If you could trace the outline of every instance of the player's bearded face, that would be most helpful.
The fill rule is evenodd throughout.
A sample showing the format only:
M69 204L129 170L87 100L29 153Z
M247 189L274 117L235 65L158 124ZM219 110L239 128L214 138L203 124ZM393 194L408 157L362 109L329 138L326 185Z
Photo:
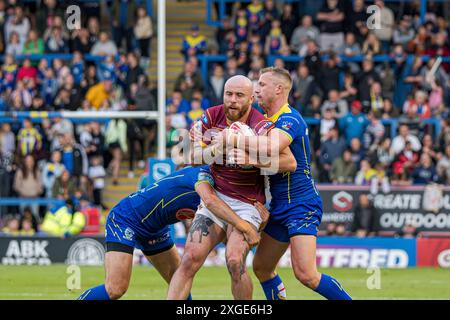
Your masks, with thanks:
M236 121L240 119L245 115L249 108L252 102L252 96L241 92L235 92L227 91L224 95L224 110L227 118L231 121Z

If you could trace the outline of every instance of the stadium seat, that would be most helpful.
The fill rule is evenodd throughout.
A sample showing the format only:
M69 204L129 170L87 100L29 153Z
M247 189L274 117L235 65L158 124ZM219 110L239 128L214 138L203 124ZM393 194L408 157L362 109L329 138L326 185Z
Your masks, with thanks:
M100 232L100 211L97 207L93 207L91 208L87 208L82 210L82 213L85 215L86 219L86 225L84 229L82 230L80 234L87 235L99 234Z

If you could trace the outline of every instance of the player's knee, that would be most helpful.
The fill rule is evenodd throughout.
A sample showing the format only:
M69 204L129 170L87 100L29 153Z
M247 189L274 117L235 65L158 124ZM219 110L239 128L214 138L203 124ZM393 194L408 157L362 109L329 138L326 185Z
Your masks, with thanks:
M201 257L193 252L188 251L183 254L181 264L179 267L181 271L185 274L191 275L193 276L200 268L203 262Z
M294 271L296 279L300 281L302 284L311 289L316 289L320 281L320 275L318 272L314 272L306 271L295 267Z
M227 265L227 268L233 280L239 280L242 275L245 271L245 261L241 260L243 259L237 255L232 255L228 257L227 257L226 261Z
M121 298L126 292L128 288L128 283L125 281L112 281L106 283L106 290L111 300L115 300Z

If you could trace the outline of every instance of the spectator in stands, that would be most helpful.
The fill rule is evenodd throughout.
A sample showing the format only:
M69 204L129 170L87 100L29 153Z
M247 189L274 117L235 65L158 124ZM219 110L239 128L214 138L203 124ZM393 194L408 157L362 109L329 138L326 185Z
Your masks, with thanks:
M405 144L404 149L394 158L393 167L393 176L392 183L400 184L404 185L408 185L411 183L410 178L411 174L413 171L416 165L419 161L419 154L413 150L413 144L408 140Z
M23 64L18 70L17 77L17 81L23 81L28 84L28 81L33 81L33 83L37 83L37 70L36 68L32 66L31 60L27 58L27 59L24 60Z
M52 197L55 198L66 201L70 199L74 196L76 189L76 179L72 179L72 177L69 171L67 170L63 170L61 174L55 181L52 188Z
M360 164L360 170L356 174L355 180L355 184L360 185L370 185L370 190L372 194L377 195L380 185L384 193L390 192L390 187L388 179L386 176L386 172L381 164L376 164L374 169L371 165L367 159L363 159Z
M237 43L244 41L248 38L249 30L249 26L246 9L242 8L239 8L236 13L233 24L235 28L235 39ZM257 31L254 32L257 33Z
M98 18L95 16L90 16L88 19L87 23L87 27L89 34L90 41L92 44L93 45L99 40L100 32L100 24Z
M339 92L336 90L330 90L328 94L328 100L324 101L322 108L321 106L322 111L329 109L335 110L334 111L334 117L338 118L342 118L348 114L348 106L346 101L342 99L339 98Z
M65 238L79 234L82 231L86 224L86 219L83 213L75 210L73 200L68 200L65 205L61 206L54 207L47 211L41 226L41 230L49 235L54 236L63 237Z
M137 8L137 1L130 1L114 0L112 8L112 26L114 42L118 48L121 48L123 39L125 39L127 52L131 52L134 48L133 43L133 21L135 21L135 15Z
M24 42L23 54L43 54L44 52L44 42L42 38L39 38L38 33L34 30L30 30L28 37L25 43Z
M419 26L417 29L416 34L414 38L408 42L407 46L407 50L408 52L413 54L420 55L425 53L426 49L430 44L430 38L425 27L426 26Z
M38 227L38 221L34 215L33 216L32 211L30 207L28 206L26 207L25 207L20 220L21 229L23 229L22 226L24 221L27 221L31 223L31 227L34 232L36 232L39 230ZM32 231L27 231L30 232Z
M148 60L150 57L150 49L151 39L153 35L153 25L150 16L148 16L146 8L141 6L137 10L137 19L136 23L134 27L134 35L138 42L139 46L139 50L142 57Z
M385 5L383 0L376 0L375 3L379 8L380 26L382 28L374 28L374 32L377 37L381 42L384 52L388 51L390 43L392 39L395 20L393 11Z
M2 157L6 157L11 159L12 161L12 158L15 152L16 147L15 142L15 136L13 132L11 130L11 126L9 123L5 122L6 123L2 123L0 133L0 153Z
M442 88L447 88L449 82L448 77L442 65L439 65L437 69L434 74L431 74L431 72L432 68L436 61L436 58L430 58L426 64L420 71L420 73L422 81L421 85L422 89L426 90L427 91L431 91L432 89L432 84L433 80L437 81L444 87Z
M271 23L271 27L265 41L265 46L264 53L267 55L278 55L282 53L288 47L286 39L282 32L280 22L279 20L273 20Z
M354 213L354 218L352 223L351 228L352 233L354 233L356 237L363 237L372 236L376 234L376 220L378 216L377 210L369 199L368 195L362 192L359 196L357 205L355 206Z
M427 94L423 91L419 90L415 92L414 99L413 99L405 101L405 103L403 107L403 111L406 115L410 113L414 115L419 117L421 119L426 119L430 118L431 114L431 110L428 103L427 102Z
M88 159L85 151L82 145L75 142L73 135L69 133L65 133L59 137L60 146L57 150L61 152L62 156L62 162L71 175L78 178L82 176L87 176L88 172Z
M245 75L245 74L244 70L240 69L237 64L237 61L235 57L230 57L226 62L226 67L225 78L228 79L233 76L238 75Z
M261 26L259 30L262 36L266 36L270 33L271 26L274 20L279 20L280 18L280 14L276 6L275 5L275 1L273 0L265 0L264 3L263 14L263 18L261 22Z
M60 117L57 117L53 118L53 123L51 127L48 131L48 137L51 142L52 140L51 149L54 150L60 147L60 141L59 137L63 135L72 135L74 134L74 130L72 122L68 119Z
M304 57L304 61L311 73L317 80L320 73L321 65L322 65L318 47L316 42L310 39L307 43L307 49L306 54Z
M42 146L42 137L38 130L34 128L31 119L26 118L23 122L23 128L18 132L17 137L17 147L20 153L20 156L23 157L27 155L31 155L36 156L40 153Z
M90 36L88 29L84 28L80 28L82 29L77 29L73 30L71 35L72 43L72 51L78 51L82 53L83 54L89 54L94 44L93 40L92 42Z
M3 234L11 236L16 236L20 235L20 230L19 232L20 227L20 223L18 218L13 216L9 216L6 220L5 226L1 231Z
M189 101L192 97L193 90L203 90L204 87L202 78L199 72L196 71L194 66L192 62L188 61L184 65L184 70L177 78L174 86L174 90L182 92L183 98Z
M420 165L417 166L412 173L413 184L425 184L434 183L438 182L438 175L434 166L433 165L431 158L427 153L423 153L420 158Z
M199 33L199 28L198 24L194 24L191 28L191 34L188 35L183 39L181 52L184 56L187 62L191 56L195 56L205 53L207 45L205 37Z
M311 97L313 93L314 87L314 76L310 75L308 67L304 64L299 64L298 68L296 73L292 74L293 87L292 92L293 90L293 96L295 103L295 107L300 110L306 106Z
M298 15L293 12L293 7L291 3L284 3L283 5L282 12L280 17L282 33L285 35L287 41L291 41L293 33L297 25L299 20L297 16Z
M8 54L15 56L19 55L23 53L23 44L20 40L19 36L17 32L12 32L9 38L9 40L6 46L6 50L5 53Z
M354 34L350 32L348 32L345 36L345 41L342 46L338 48L336 53L343 55L346 57L352 57L357 56L361 54L361 49L360 45L356 42L356 38ZM354 73L359 72L359 67L357 63L353 62L352 62L347 63L347 64L350 70L350 72Z
M320 120L320 141L325 141L329 138L331 129L336 126L336 122L335 111L333 108L326 107L323 111L323 116Z
M391 149L391 139L388 137L384 137L377 145L369 154L370 163L374 164L377 163L381 164L385 168L390 168L391 164L394 159L394 155L392 150Z
M218 105L223 102L223 94L224 84L226 80L223 67L219 64L215 64L214 66L212 75L210 76L208 85L206 91L206 96L209 100L212 106Z
M354 77L352 73L348 72L346 72L344 76L344 86L339 92L339 97L340 99L344 99L347 103L347 104L351 104L357 97L358 91L354 83Z
M339 136L339 130L336 126L330 130L329 138L321 144L320 149L320 164L321 168L320 173L320 182L330 182L329 171L331 170L331 166L334 160L338 158L342 154L346 148L346 144L344 139Z
M368 117L369 123L364 134L364 145L365 149L372 150L376 147L383 138L385 134L385 128L380 119L380 113L371 111L373 112L369 112Z
M121 161L124 153L127 153L128 149L127 140L126 133L127 135L127 125L125 121L121 119L112 119L108 124L106 129L105 136L105 142L113 158L109 164L108 169L112 172L113 182L114 185L118 185L118 180L120 168Z
M317 43L319 40L319 35L320 33L317 27L313 25L312 21L312 17L308 15L304 15L301 21L301 24L295 29L291 38L290 39L290 44L292 51L296 52L301 56L305 56L307 51L309 41L313 41Z
M444 154L440 153L438 155L439 161L437 162L436 169L437 173L439 177L440 183L445 184L450 184L450 144L447 144L445 148L445 152Z
M14 56L10 54L6 54L4 59L4 63L2 67L3 77L3 81L4 90L8 91L12 91L14 88L15 84L15 80L18 68L16 62L15 64Z
M422 148L421 153L423 154L425 153L429 155L434 164L436 164L438 160L438 151L435 147L433 143L433 139L431 135L429 134L425 134L422 139Z
M383 93L380 82L375 81L371 84L370 89L370 104L367 109L367 112L371 111L379 113L383 108L384 103L383 102L383 98L382 93Z
M357 138L353 138L350 143L350 145L349 149L351 153L351 159L354 164L355 162L355 164L357 171L360 167L360 162L364 159L365 155L365 151L360 140Z
M405 49L407 48L407 44L413 39L415 34L414 30L411 25L411 17L407 15L404 15L396 26L394 31L393 32L393 36L392 40L394 45L400 45Z
M352 159L352 154L350 150L346 149L342 155L343 156L334 160L331 167L330 174L331 181L335 184L347 184L353 182L356 171L356 166Z
M172 92L172 96L171 98L167 99L166 103L167 109L171 109L176 113L181 113L185 115L189 112L190 108L190 106L188 100L184 99L181 92L176 90Z
M336 51L344 42L344 23L345 15L343 9L339 0L327 0L322 7L317 15L317 20L320 24L320 47L322 51L326 51L331 50Z
M83 80L83 76L85 68L85 66L83 58L83 54L79 51L74 51L72 55L73 57L70 66L70 71L73 77L75 86L76 85L80 85L82 80Z
M109 100L110 95L113 90L113 84L111 80L107 80L100 82L89 89L86 94L85 99L88 100L91 106L98 110L99 109L104 106L105 101Z
M36 162L32 155L26 155L20 164L20 168L16 172L14 179L14 183L13 188L17 193L19 197L24 198L39 198L43 192L43 187L42 182L41 173L37 166ZM34 216L39 220L39 206L34 203L31 207ZM21 204L19 207L22 212L25 206L25 205Z
M381 54L383 49L381 43L374 32L370 32L367 37L362 46L362 50L361 52L365 55L371 55L369 56L377 55Z
M127 122L127 132L129 160L129 167L128 178L134 178L134 165L135 159L141 165L143 164L144 156L144 138L145 140L143 128L139 127L137 120L129 119Z
M252 0L250 4L247 6L246 11L246 16L248 23L248 27L251 33L252 32L258 32L263 37L265 36L262 32L261 28L264 22L264 7L260 0Z
M399 110L393 106L392 100L388 99L389 98L384 98L383 101L383 108L381 111L382 117L383 119L387 119L398 118L399 116Z
M61 53L69 53L69 49L67 41L64 38L62 33L62 29L58 27L53 27L52 30L51 34L46 41L45 46L45 52L48 53L54 53L52 54Z
M118 54L118 50L116 45L113 41L109 39L109 35L105 32L104 31L100 32L98 41L94 43L90 52L93 55L103 56L110 55L116 56Z
M62 157L60 151L53 151L51 154L51 159L44 165L42 173L42 182L45 189L45 193L47 198L51 198L53 191L53 187L56 181L66 169L64 165L61 163Z
M340 70L338 64L339 58L334 54L330 54L328 60L324 64L320 70L318 77L316 78L318 81L325 95L327 95L332 90L339 90L339 82Z
M23 45L25 42L30 29L30 22L28 18L24 15L23 8L19 6L14 7L14 11L13 15L9 16L5 24L4 30L5 34L6 42L9 43L10 38L13 32L17 33L19 37L19 42Z
M364 133L368 124L368 120L366 116L361 113L362 109L361 103L357 100L354 100L351 105L351 112L346 115L339 120L339 124L340 128L343 132L347 142L347 144L350 144L351 139L355 137L362 141Z
M421 144L419 140L416 136L410 134L409 129L407 125L400 125L399 128L399 135L393 138L392 143L392 151L393 151L395 155L397 155L403 150L406 148L406 142L410 142L411 146L411 149L416 152L420 151L421 147Z
M358 83L358 87L359 99L364 107L367 108L370 103L370 87L373 82L380 82L380 77L374 69L374 67L372 59L366 57L362 63L362 69L359 74L355 75L355 82Z
M360 44L362 43L361 38L362 38L361 29L366 25L368 18L368 14L366 8L364 4L364 0L354 0L352 3L352 7L349 13L345 16L346 22L347 31L353 33L356 37L358 43Z
M128 69L127 69L125 81L126 89L125 94L126 92L127 97L129 97L129 90L132 84L137 84L141 75L145 75L144 71L142 69L139 65L139 61L136 55L132 52L131 52L127 54L127 63Z
M231 19L229 16L225 16L222 20L222 21L221 25L217 28L215 34L215 38L216 42L220 45L224 40L229 33L230 35L230 32L234 34L234 30Z
M102 164L102 158L99 156L94 156L91 161L91 165L89 168L88 178L92 181L93 185L93 190L94 204L98 206L102 206L104 210L107 207L103 205L102 198L102 193L105 186L105 181L106 173Z

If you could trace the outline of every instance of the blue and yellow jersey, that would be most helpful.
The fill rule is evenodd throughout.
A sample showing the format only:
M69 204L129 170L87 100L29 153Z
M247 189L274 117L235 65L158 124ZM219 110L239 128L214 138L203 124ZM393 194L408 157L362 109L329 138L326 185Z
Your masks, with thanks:
M289 146L291 151L296 159L297 163L297 167L295 172L291 172L279 173L270 177L270 189L272 197L272 202L281 204L290 203L307 200L311 198L319 196L315 183L311 175L310 154L310 147L308 133L308 128L306 123L298 111L286 104L275 114L268 119L275 123L275 130L280 130L292 142Z
M42 141L42 137L38 130L35 128L22 128L18 133L17 137L19 142L18 146L20 151L22 155L27 155L32 153L36 150L38 150L41 146Z
M141 227L147 231L156 232L169 225L177 222L184 218L177 215L177 211L181 209L188 208L196 211L197 207L200 203L200 198L195 190L195 186L199 183L208 183L213 186L214 182L207 166L200 167L187 167L174 173L136 192L131 194L118 203L111 211L129 212L127 219L133 222L133 225Z

